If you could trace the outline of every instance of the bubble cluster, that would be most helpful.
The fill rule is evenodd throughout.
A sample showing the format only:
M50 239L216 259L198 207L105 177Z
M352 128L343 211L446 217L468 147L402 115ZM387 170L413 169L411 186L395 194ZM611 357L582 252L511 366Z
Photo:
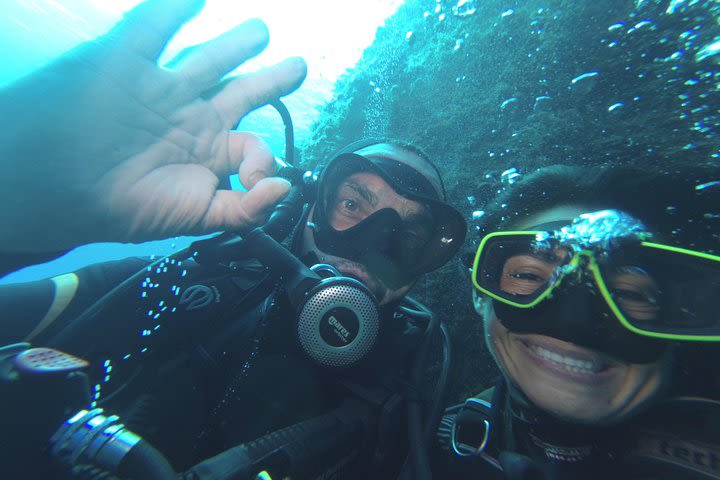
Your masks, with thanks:
M453 15L460 17L466 17L475 14L477 10L477 6L475 0L459 0L457 4L452 7L452 11Z
M608 37L602 40L608 47L622 49L621 56L627 59L626 72L633 72L638 81L651 82L664 81L666 93L674 91L677 102L677 119L684 122L687 130L697 140L687 142L681 147L685 150L696 151L702 143L715 141L720 118L720 111L717 107L718 103L720 76L716 60L720 50L720 41L712 30L717 31L712 21L720 12L720 4L714 1L702 0L685 1L673 0L668 3L665 9L659 8L660 2L638 2L626 21L613 23L608 28ZM613 106L627 103L619 100ZM654 108L651 102L647 107Z
M519 179L521 175L518 171L517 168L513 167L502 172L501 177L501 183L504 184L511 185L515 183Z
M149 264L144 270L146 274L137 285L137 306L136 310L139 314L138 318L128 319L137 323L137 331L136 342L130 346L130 351L126 351L116 359L109 358L104 361L100 375L100 381L94 385L92 395L93 407L101 399L103 391L107 389L106 385L114 378L112 374L114 361L126 370L123 366L137 355L142 355L151 351L153 344L152 337L157 334L164 322L168 322L168 317L176 313L178 298L181 292L179 279L187 275L187 269L183 267L183 262L171 257L167 257ZM151 261L156 258L151 256Z
M551 237L562 243L566 243L572 245L577 249L593 248L607 251L615 240L632 238L644 241L652 236L646 227L637 219L623 212L615 210L602 210L582 214L574 220L570 225L552 233Z

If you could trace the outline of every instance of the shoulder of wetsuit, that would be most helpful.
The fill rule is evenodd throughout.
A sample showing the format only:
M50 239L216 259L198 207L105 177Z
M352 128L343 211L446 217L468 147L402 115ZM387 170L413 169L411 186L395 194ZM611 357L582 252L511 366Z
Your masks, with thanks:
M193 261L184 262L178 266L164 266L159 272L155 269L149 272L142 285L138 285L136 293L140 299L136 308L136 314L156 320L172 318L174 327L178 329L189 329L208 333L228 318L237 318L266 299L275 283L270 277L268 270L254 259L239 263L234 263L229 266L219 265L208 266L200 265Z
M85 296L92 297L91 301L81 302L83 309L73 311L75 318L62 324L62 329L48 340L49 345L91 360L98 355L108 358L134 351L155 350L169 344L173 348L181 348L211 335L228 319L240 316L248 303L253 305L263 300L272 287L265 269L257 263L250 262L231 266L214 265L210 266L200 265L193 261L151 261L147 259L136 259L113 265L109 264L95 265L84 271L79 271L80 284L89 286ZM102 288L93 287L96 278L105 278ZM110 276L115 281L111 288L107 288Z
M627 478L659 478L670 480L693 480L720 479L720 401L712 399L695 397L677 397L661 403L639 417L631 421L624 430L624 447L621 452L621 461L629 475L636 475Z
M139 258L129 258L122 260L99 263L87 266L72 272L34 281L0 285L0 310L4 312L4 319L0 333L0 342L4 344L24 340L40 344L68 325L68 323L90 305L126 278L146 265L149 261Z
M22 268L47 262L58 258L68 252L66 249L62 251L54 252L32 253L0 253L0 277L6 275Z

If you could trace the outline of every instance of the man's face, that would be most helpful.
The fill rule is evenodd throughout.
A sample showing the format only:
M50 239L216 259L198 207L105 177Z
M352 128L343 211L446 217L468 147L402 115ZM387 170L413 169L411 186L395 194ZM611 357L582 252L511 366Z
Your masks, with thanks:
M382 178L374 173L360 172L350 175L339 182L335 189L335 194L327 208L327 215L331 226L339 232L353 227L379 210L389 208L393 209L399 214L404 226L404 234L411 237L416 235L420 244L432 224L432 218L427 208L420 203L400 195ZM405 295L417 278L413 277L408 282L400 286L389 286L384 282L380 273L364 264L320 251L316 246L311 228L305 227L303 239L303 252L311 251L317 254L322 263L328 263L336 267L344 275L356 278L364 283L374 294L381 304L391 303Z

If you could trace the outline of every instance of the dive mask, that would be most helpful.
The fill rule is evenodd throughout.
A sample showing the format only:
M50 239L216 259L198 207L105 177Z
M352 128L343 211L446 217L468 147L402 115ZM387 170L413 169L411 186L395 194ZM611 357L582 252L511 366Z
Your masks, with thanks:
M472 268L473 286L499 304L521 310L537 309L561 295L563 290L588 291L589 284L594 284L595 297L600 297L606 308L624 330L641 336L667 340L720 341L720 318L715 303L720 291L720 256L649 241L651 236L637 228L631 233L614 231L623 221L621 212L609 210L582 215L569 227L553 232L534 230L491 233L483 238L475 256ZM534 317L528 314L523 322L531 322Z
M334 158L323 170L318 181L318 194L312 225L315 242L319 249L327 253L361 263L369 267L395 270L398 274L415 276L435 270L448 261L462 245L466 232L466 224L461 214L444 201L444 192L437 190L425 176L408 164L391 158L379 156L366 157L353 153L344 153ZM379 175L399 194L420 203L425 207L427 214L405 221L395 209L389 208L378 210L346 230L336 230L330 223L331 208L336 200L341 182L349 176L359 172L367 172Z

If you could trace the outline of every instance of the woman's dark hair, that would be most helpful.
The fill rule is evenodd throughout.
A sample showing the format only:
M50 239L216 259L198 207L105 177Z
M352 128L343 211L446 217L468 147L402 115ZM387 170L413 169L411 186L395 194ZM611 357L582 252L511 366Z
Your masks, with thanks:
M514 184L507 187L505 191L485 208L486 212L479 227L475 243L484 235L493 231L509 229L530 216L560 205L575 205L584 206L591 210L612 209L622 210L640 220L663 242L710 251L717 250L720 243L720 183L710 183L720 181L720 168L710 164L685 164L651 166L627 165L608 167L585 167L561 165L549 166L527 175Z

